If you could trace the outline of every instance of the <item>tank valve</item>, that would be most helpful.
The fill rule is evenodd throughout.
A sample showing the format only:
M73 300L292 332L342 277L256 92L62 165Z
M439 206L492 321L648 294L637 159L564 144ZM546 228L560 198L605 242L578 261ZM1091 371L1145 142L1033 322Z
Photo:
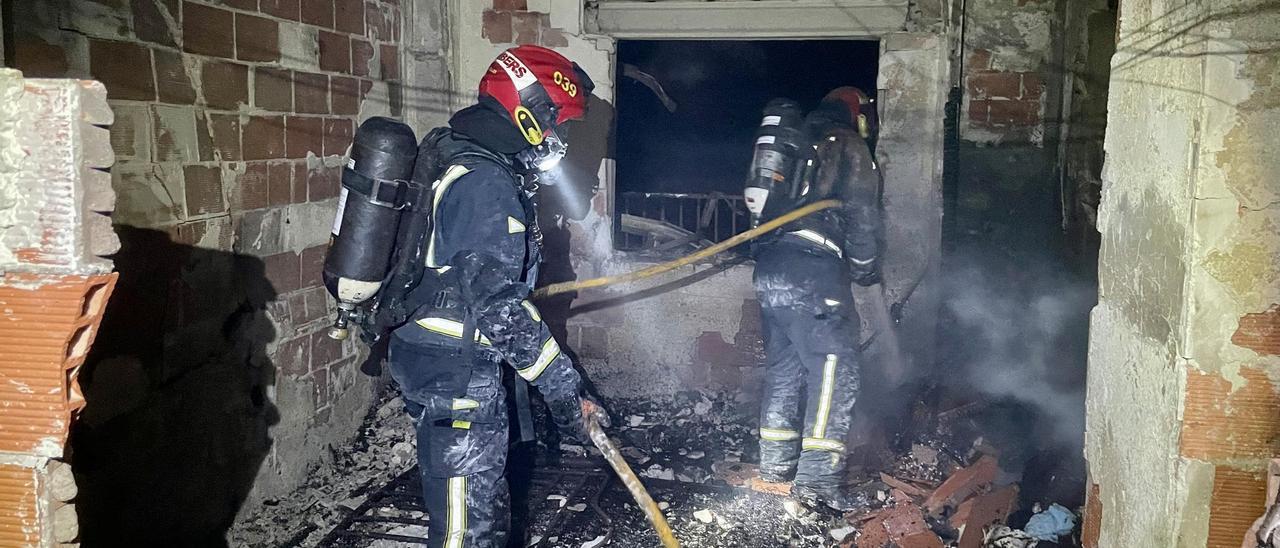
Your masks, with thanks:
M354 310L354 305L350 303L345 303L339 302L337 316L333 325L327 332L329 338L340 341L348 338L350 333L349 325L351 316Z

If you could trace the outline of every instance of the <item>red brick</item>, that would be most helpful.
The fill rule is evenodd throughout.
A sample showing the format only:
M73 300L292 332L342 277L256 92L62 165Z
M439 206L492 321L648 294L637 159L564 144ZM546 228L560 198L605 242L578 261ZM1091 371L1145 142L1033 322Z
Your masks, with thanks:
M266 279L272 284L274 291L277 295L282 295L299 289L299 255L290 251L271 255L263 258Z
M1267 512L1268 493L1265 467L1259 465L1240 468L1220 464L1215 467L1209 514L1208 535L1206 547L1236 547L1257 518Z
M285 145L284 118L280 116L263 117L259 116L248 117L248 122L244 124L242 134L242 155L245 160L283 159L285 152Z
M188 216L198 216L226 212L226 206L224 202L221 175L221 168L213 166L188 165L183 168L186 205Z
M247 164L245 172L237 177L237 188L229 192L230 202L231 211L244 211L264 208L269 205L268 191L269 187L269 174L267 164L260 162L251 162Z
M261 12L292 21L301 21L300 0L260 0L260 10Z
M365 31L364 10L364 5L363 0L335 0L335 28L340 31L359 35L363 35Z
M380 63L381 79L389 81L398 81L400 78L400 70L398 50L397 46L384 44L380 46Z
M254 102L256 107L267 110L283 112L293 111L293 90L292 73L288 70L265 67L255 67Z
M374 51L373 47L369 42L358 39L351 39L352 73L358 76L368 76L371 74L370 69L370 65L374 56Z
M160 0L133 0L131 12L135 36L140 40L171 47L177 47L173 30L169 25L166 15L174 21L180 20L179 13L175 10L171 10L167 2Z
M307 191L309 172L305 162L297 162L293 165L292 184L292 203L303 203L307 201Z
M541 26L543 14L532 12L516 12L512 14L512 30L514 37L513 39L514 43L522 45L529 44L537 44L540 38L539 33Z
M301 5L301 14L302 22L331 29L334 25L334 0L302 0Z
M18 33L14 40L12 51L14 67L24 72L24 76L31 78L60 78L66 76L69 68L66 52L62 46L49 43L32 34Z
M350 39L345 35L323 31L319 31L319 62L321 70L347 73L351 73L351 48Z
M310 366L311 343L309 334L298 338L282 342L277 348L275 359L275 366L286 375L297 376L304 375L309 372Z
M291 158L306 158L308 151L317 156L323 156L323 118L317 117L308 117L288 116L286 120L286 157Z
M243 14L236 14L235 20L236 28L236 57L241 60L259 62L272 62L280 59L278 23L270 19Z
M313 370L317 370L342 359L344 355L342 343L332 339L327 336L324 330L312 334L312 358Z
M511 12L501 11L485 10L482 16L482 37L487 38L491 43L498 44L510 43L513 39L512 24L512 16Z
M1016 99L1021 96L1021 74L1014 72L978 72L970 75L968 79L968 90L973 98L993 98Z
M212 0L210 3L216 4L232 8L251 11L257 9L257 0Z
M156 78L160 102L188 105L195 104L196 95L182 54L176 51L157 49L153 52L154 57Z
M527 10L527 0L493 0L493 10L504 10L508 11Z
M303 250L300 256L301 270L301 283L302 287L322 286L322 271L324 262L327 252L327 246L322 245L316 246Z
M568 39L561 30L547 27L542 29L540 44L549 48L568 47Z
M307 322L318 320L326 317L328 312L328 294L324 288L314 287L301 293L305 299L303 316ZM333 367L337 368L341 366L341 362Z
M947 507L956 505L985 486L990 484L994 481L999 470L996 459L989 456L984 456L975 463L967 468L962 469L953 474L937 489L930 496L923 505L930 513L937 514Z
M1043 81L1038 73L1026 72L1022 74L1022 88L1021 97L1024 99L1031 99L1035 100L1040 98L1043 94L1044 88Z
M1081 545L1085 548L1098 548L1103 510L1100 495L1100 485L1091 482L1082 519Z
M354 115L358 113L360 100L359 79L335 76L330 79L332 110L333 114L344 115Z
M1280 422L1275 420L1280 414L1280 395L1264 369L1254 367L1240 367L1237 376L1244 381L1238 386L1217 373L1188 372L1186 376L1186 392L1180 441L1181 455L1205 461L1225 461L1267 458L1273 456L1275 440L1280 438Z
M326 156L335 155L345 155L347 150L351 143L354 129L354 124L351 119L341 118L330 118L325 120L323 149Z
M91 75L106 86L109 99L139 100L152 101L156 99L156 92L152 66L151 50L138 44L90 39L89 44Z
M239 115L217 114L210 114L211 142L215 159L222 161L239 161L241 157L240 137L241 132Z
M1016 509L1019 491L1017 485L1011 485L998 490L966 500L958 506L955 514L950 517L951 526L962 532L958 544L958 548L982 548L984 533L995 525L1004 523L1012 511Z
M312 202L325 200L337 197L339 193L341 171L337 168L323 167L309 171L307 177L307 200Z
M1034 100L1024 101L990 101L989 114L990 123L995 126L1030 126L1038 124L1040 120L1040 103Z
M234 57L234 21L233 12L190 2L183 2L183 47L185 51L196 54L228 58Z
M968 70L983 71L991 69L992 54L990 50L978 48L973 50L969 57L968 64L965 68Z
M291 189L292 163L286 162L275 162L268 165L268 190L267 197L268 205L273 206L283 206L289 204L291 200Z
M971 98L969 103L968 112L969 120L985 124L989 121L989 105L992 101Z
M248 66L229 62L210 61L204 63L201 70L201 78L205 101L209 107L227 110L237 110L241 104L248 104Z
M1259 313L1253 313L1247 314L1240 318L1237 329L1231 337L1231 342L1237 346L1250 349L1262 356L1273 356L1280 355L1280 304L1272 304L1266 311Z
M325 114L329 112L328 101L329 84L327 75L310 73L294 72L294 111L300 113Z

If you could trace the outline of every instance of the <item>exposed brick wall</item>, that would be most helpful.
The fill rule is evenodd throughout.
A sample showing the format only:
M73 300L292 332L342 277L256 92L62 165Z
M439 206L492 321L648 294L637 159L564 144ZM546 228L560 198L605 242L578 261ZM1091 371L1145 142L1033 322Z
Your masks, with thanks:
M991 52L979 48L970 55L970 64L965 76L968 101L968 120L975 126L997 131L1010 131L1027 130L1042 124L1042 99L1045 85L1039 72L1024 71L1000 71L991 69Z
M355 372L358 345L331 341L322 335L332 309L318 276L339 189L341 165L358 121L371 114L401 116L400 105L388 100L400 85L402 0L30 0L16 5L10 58L29 77L88 77L104 82L117 121L109 135L118 160L110 175L119 197L113 220L122 233L127 261L116 262L124 281L105 328L103 358L138 360L157 399L183 399L174 391L206 389L180 379L209 374L210 360L229 375L244 375L228 357L239 345L258 344L267 379L253 379L243 396L255 406L279 407L254 419L270 425L274 443L249 469L267 479L233 487L235 504L267 482L276 493L295 483L322 451L301 449L304 441L317 447L356 434L350 416L372 396ZM254 303L271 325L239 340L228 333L243 316L237 302ZM125 370L113 361L95 380L112 378L106 369ZM106 402L112 387L98 386L98 397ZM158 350L132 339L159 339ZM305 399L282 396L300 390L311 395ZM266 282L260 287L245 281L246 274ZM213 490L208 506L215 506L219 490ZM246 447L256 445L248 428Z
M562 30L551 27L550 13L529 10L527 0L492 0L492 9L487 9L483 12L482 27L482 35L494 44L504 44L513 43L521 45L534 44L552 48L568 46L568 41Z
M302 256L313 269L321 246L284 246L293 204L323 204L336 198L340 174L340 161L350 142L363 101L375 81L397 83L401 10L398 0L225 0L217 3L182 0L134 0L130 2L82 2L84 10L101 18L103 10L120 25L101 33L73 20L72 28L90 29L84 32L39 27L14 29L15 63L30 77L75 76L77 66L104 84L121 123L112 130L112 142L120 157L113 182L121 194L116 223L165 230L177 242L262 257L268 265L267 274L283 302L290 303L281 339L313 339L322 317L322 291L314 274L300 272ZM309 364L303 374L318 382L352 353L312 353L326 358ZM306 234L293 241L321 242L326 234ZM229 224L232 230L211 239L210 228ZM329 404L320 400L317 414ZM42 5L25 8L38 13Z

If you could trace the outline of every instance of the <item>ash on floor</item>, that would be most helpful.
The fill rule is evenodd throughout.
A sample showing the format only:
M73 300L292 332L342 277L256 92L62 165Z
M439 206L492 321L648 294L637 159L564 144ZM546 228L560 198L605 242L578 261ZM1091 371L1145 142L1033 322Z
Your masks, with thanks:
M416 449L412 425L401 400L393 391L388 391L365 420L359 437L350 447L332 450L325 460L312 471L303 487L286 497L265 501L263 507L255 513L236 522L227 534L231 546L273 547L317 547L323 537L349 517L364 501L368 494L381 488L406 471L416 466Z
M809 513L786 499L784 485L752 483L757 455L755 405L738 394L688 392L663 402L644 400L607 401L614 423L608 433L659 504L684 547L785 547L878 546L914 538L925 546L985 546L983 533L1027 502L1004 469L998 450L982 438L985 401L958 406L943 412L922 410L908 442L880 447L873 464L862 466L854 459L850 471L851 488L865 501L862 509L843 516ZM317 471L302 491L267 508L232 532L235 545L263 546L400 547L423 546L429 517L423 512L411 430L398 399L389 399L372 415L358 446ZM513 533L523 536L524 546L581 548L659 546L657 536L627 492L594 449L570 444L550 449L541 440L556 441L546 416L538 413L539 443L514 446L507 468L513 495Z

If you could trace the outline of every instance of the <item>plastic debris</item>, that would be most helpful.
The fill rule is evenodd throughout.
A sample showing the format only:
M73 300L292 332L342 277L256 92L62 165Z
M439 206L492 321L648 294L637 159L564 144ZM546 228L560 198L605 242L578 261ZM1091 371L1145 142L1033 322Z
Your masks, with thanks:
M1075 528L1075 514L1067 508L1055 503L1046 510L1031 517L1025 527L1025 532L1036 540L1047 541L1055 541L1060 537L1070 534Z
M605 541L607 537L606 535L600 535L594 539L586 542L581 545L581 548L594 548L601 545Z
M715 516L713 512L709 510L704 509L702 510L695 511L693 515L695 519L705 524L709 524L715 520Z

